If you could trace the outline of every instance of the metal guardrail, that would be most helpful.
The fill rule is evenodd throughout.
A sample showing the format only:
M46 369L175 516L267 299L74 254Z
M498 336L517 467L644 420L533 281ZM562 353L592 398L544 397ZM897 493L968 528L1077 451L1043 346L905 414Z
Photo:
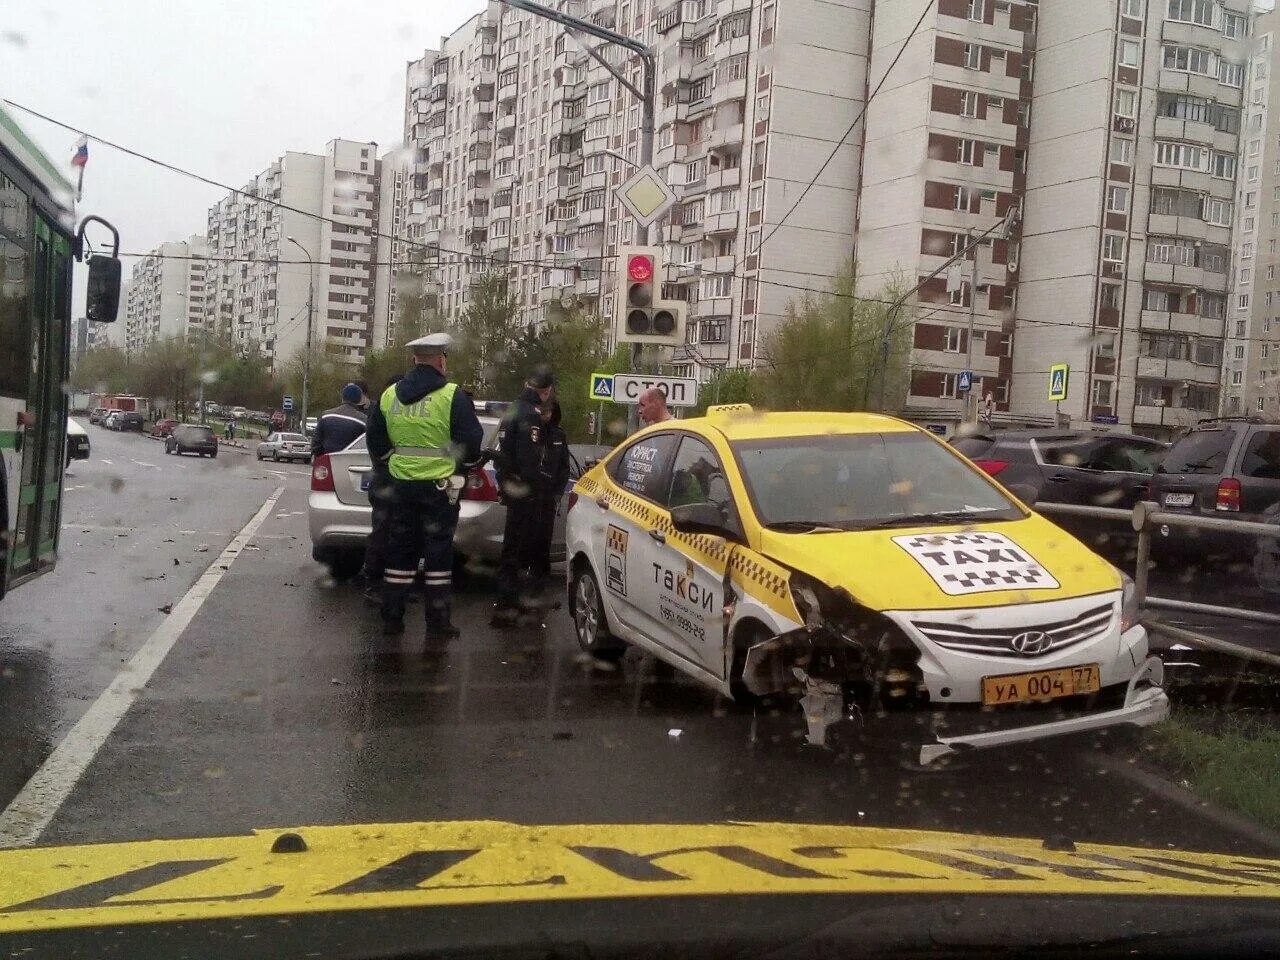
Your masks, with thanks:
M1259 538L1280 538L1280 526L1225 517L1214 517L1164 512L1155 502L1141 501L1132 510L1071 504L1043 503L1034 505L1037 512L1129 523L1137 537L1134 580L1139 606L1145 611L1150 608L1228 617L1241 620L1280 625L1280 615L1225 606L1148 596L1148 580L1153 531L1168 527L1202 530ZM1280 656L1168 624L1144 613L1142 621L1151 630L1183 643L1280 668Z

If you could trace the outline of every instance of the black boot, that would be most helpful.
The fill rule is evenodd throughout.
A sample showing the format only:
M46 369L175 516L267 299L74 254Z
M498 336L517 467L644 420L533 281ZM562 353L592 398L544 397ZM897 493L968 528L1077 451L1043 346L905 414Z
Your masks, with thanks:
M381 613L384 635L391 636L402 634L405 628L404 623L404 617L407 589L403 586L384 582L382 590Z
M460 636L460 630L451 623L451 605L449 601L428 597L426 612L426 629L425 638L427 643L442 642L455 639Z

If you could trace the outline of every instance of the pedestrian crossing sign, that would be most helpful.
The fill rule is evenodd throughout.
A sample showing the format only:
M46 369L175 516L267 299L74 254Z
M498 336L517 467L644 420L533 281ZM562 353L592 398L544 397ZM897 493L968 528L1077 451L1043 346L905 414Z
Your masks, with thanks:
M591 377L590 390L590 399L600 401L612 401L614 393L613 374L593 373Z
M1067 399L1068 391L1068 381L1069 365L1064 363L1052 365L1050 369L1048 399L1052 401L1061 401Z

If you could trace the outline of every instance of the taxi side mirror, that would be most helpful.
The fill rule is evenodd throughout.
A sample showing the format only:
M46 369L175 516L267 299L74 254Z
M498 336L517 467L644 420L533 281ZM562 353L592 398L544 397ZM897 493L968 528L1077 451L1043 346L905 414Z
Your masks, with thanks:
M739 540L739 535L727 526L719 508L715 504L705 501L675 506L671 510L672 525L677 532L689 534L707 534L735 541Z

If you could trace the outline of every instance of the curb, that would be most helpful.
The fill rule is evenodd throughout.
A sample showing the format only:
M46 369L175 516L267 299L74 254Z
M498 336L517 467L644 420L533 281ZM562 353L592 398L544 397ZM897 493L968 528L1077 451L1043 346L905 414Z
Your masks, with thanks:
M1196 795L1190 790L1172 782L1144 768L1136 761L1129 761L1107 754L1099 754L1091 758L1095 765L1105 771L1125 778L1149 792L1223 828L1280 853L1280 833L1251 821Z

